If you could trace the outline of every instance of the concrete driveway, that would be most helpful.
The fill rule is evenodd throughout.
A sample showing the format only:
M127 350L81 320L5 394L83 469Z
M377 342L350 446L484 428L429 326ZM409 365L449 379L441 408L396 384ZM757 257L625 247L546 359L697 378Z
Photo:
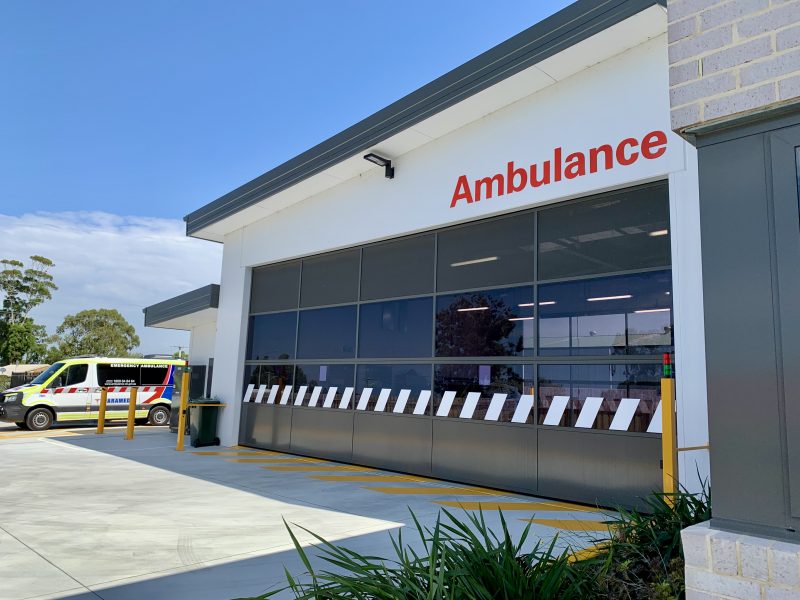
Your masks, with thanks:
M558 533L560 547L584 548L603 535L605 514L582 506L272 452L240 448L215 448L175 452L175 435L163 428L140 427L133 442L122 440L122 428L109 428L104 436L96 436L93 429L60 429L42 433L23 432L0 424L0 455L3 469L0 484L0 600L59 598L121 600L162 599L220 600L260 594L285 584L284 566L296 575L304 572L285 527L283 519L365 553L391 557L390 533L410 523L410 508L424 524L432 524L443 506L457 512L483 507L489 522L498 524L500 508L513 530L519 532L532 520L533 539L549 540ZM313 539L302 530L294 529L305 546ZM406 528L403 538L413 542L413 533Z

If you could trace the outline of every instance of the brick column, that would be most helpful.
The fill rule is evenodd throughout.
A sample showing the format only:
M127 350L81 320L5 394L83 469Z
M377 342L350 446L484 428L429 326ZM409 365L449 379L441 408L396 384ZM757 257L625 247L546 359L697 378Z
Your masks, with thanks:
M668 0L669 73L672 129L682 134L689 128L724 121L791 103L800 100L800 1L758 0Z

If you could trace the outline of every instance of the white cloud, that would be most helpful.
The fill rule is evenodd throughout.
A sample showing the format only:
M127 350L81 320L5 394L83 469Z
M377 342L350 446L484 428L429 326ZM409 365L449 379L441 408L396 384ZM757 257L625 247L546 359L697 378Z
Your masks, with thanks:
M174 352L173 346L188 346L188 333L144 327L142 308L208 284L219 282L222 251L222 245L185 237L184 222L177 220L141 217L126 217L103 212L39 212L16 216L0 215L0 257L24 260L35 254L46 256L56 263L53 273L58 289L52 299L34 310L32 316L52 333L66 315L90 308L116 308L134 325L141 340L140 352L149 353Z

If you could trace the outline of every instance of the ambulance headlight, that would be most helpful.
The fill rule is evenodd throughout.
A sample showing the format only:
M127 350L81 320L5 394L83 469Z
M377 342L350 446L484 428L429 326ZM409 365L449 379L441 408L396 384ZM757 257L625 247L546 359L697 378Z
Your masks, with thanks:
M4 398L5 403L20 403L23 398L23 392L14 393L6 394Z

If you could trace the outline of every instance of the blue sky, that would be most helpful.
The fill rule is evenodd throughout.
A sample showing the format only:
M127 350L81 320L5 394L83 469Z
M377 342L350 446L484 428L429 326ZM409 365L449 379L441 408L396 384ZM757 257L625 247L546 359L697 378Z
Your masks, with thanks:
M31 218L30 213L100 212L118 216L175 220L288 159L567 5L565 1L366 2L362 1L174 0L101 1L97 0L4 0L0 5L0 72L4 89L0 97L0 211L6 234L0 244L2 257L19 253L7 235L9 226ZM196 287L218 279L218 268L201 264L195 281L182 281L180 285ZM60 262L75 260L59 243L42 240L42 252ZM188 290L162 284L152 291L152 302ZM82 227L87 220L75 215L63 219L69 228ZM217 250L202 250L198 259L206 260ZM167 262L191 257L163 256ZM135 302L151 302L144 296Z

